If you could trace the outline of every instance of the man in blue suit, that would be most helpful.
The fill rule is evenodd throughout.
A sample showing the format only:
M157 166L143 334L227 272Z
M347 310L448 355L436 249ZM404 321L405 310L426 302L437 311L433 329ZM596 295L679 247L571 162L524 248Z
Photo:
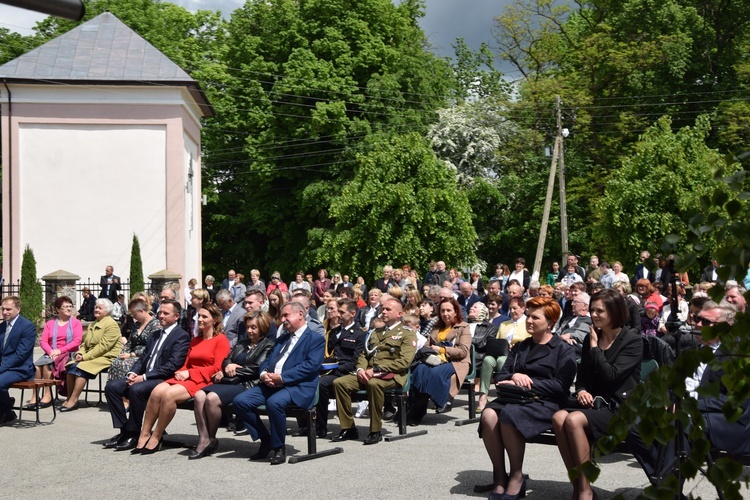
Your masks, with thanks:
M276 465L286 462L285 440L286 432L286 407L293 403L297 406L308 409L312 408L318 381L318 375L324 357L325 339L307 327L305 309L300 303L291 302L284 305L280 316L285 331L280 331L272 352L260 367L260 384L237 396L233 401L235 410L254 440L260 439L261 445L257 453L251 456L251 460L263 459L273 452L271 464ZM256 412L256 408L266 405L270 426L270 434Z
M33 350L36 339L36 328L29 320L20 315L21 301L19 297L9 296L2 299L2 315L4 320L0 326L0 425L8 424L17 418L13 408L15 400L9 396L9 389L11 385L17 382L30 380L34 378Z

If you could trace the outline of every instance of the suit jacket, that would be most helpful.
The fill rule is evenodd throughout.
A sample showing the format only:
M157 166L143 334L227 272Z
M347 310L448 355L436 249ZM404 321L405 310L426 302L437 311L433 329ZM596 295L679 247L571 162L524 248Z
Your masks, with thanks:
M224 329L225 334L230 343L230 347L234 347L238 341L246 337L246 332L243 320L246 312L242 305L238 303L234 307L231 312Z
M457 386L451 386L451 394L455 396L462 384L470 369L471 360L469 356L472 343L472 338L469 324L462 322L453 326L447 336L446 340L453 343L453 347L445 347L445 352L447 360L452 363L457 377ZM428 338L427 346L436 346L440 345L438 338L439 331L437 323Z
M588 316L578 316L573 326L569 326L569 322L573 319L567 320L569 321L563 324L557 334L568 334L580 344L582 344L584 339L590 332L590 328L592 324L592 319Z
M640 368L643 357L643 341L639 334L625 325L609 349L605 352L598 348L591 349L589 340L590 334L584 339L581 360L576 381L576 391L585 390L594 396L602 396L608 399L621 403L633 388L640 384Z
M106 298L113 302L113 305L117 300L118 291L121 290L121 280L119 276L112 275L113 283L108 285L107 280L107 276L103 275L100 279L100 284L101 290L98 298ZM109 285L109 293L107 293L107 288ZM117 279L117 284L113 281Z
M188 351L191 338L191 335L177 325L171 332L165 341L154 367L152 371L146 371L152 357L156 354L154 351L158 341L164 330L160 329L153 332L149 338L148 343L143 355L135 362L130 372L145 376L147 380L159 379L164 380L173 377L175 372L184 364Z
M480 297L476 293L472 293L468 299L463 295L459 295L457 301L462 309L463 316L465 319L468 315L468 312L473 305L477 302L481 302Z
M366 318L365 317L370 307L371 306L367 305L358 310L357 314L355 318L355 324L360 328L365 329ZM370 324L376 318L380 315L380 305L378 305L375 310L375 314L370 321Z
M360 328L354 323L351 328L346 329L342 326L338 326L328 334L327 349L328 353L333 352L339 363L334 375L341 376L355 372L357 362L364 348L366 337L366 332Z
M495 378L496 381L509 380L516 373L523 373L529 376L533 381L532 390L548 400L563 404L568 400L569 390L576 372L576 362L574 349L558 337L554 336L548 343L541 345L536 345L531 337L526 339L511 350L505 363Z
M83 360L77 364L80 369L91 374L97 374L103 370L110 367L111 363L120 353L122 349L120 326L109 315L89 325L89 326L83 337L83 340L76 354L82 354ZM75 363L72 360L69 364Z
M325 343L324 337L307 328L306 328L286 360L283 366L281 374L284 386L288 391L294 404L302 408L312 408L318 381L318 375L324 357ZM272 352L260 366L260 373L266 370L280 358L281 351L290 337L289 333L281 330Z
M6 332L8 322L4 320L0 326L0 348L2 351L0 354L0 374L7 372L16 372L26 380L32 379L35 373L33 361L33 351L36 340L36 328L33 323L19 314L16 319L6 344L5 342Z
M630 281L631 288L635 291L637 281L643 278L643 272L646 268L644 264L640 264L635 267L636 268ZM647 275L646 277L652 284L655 280L655 275L653 271L647 270Z

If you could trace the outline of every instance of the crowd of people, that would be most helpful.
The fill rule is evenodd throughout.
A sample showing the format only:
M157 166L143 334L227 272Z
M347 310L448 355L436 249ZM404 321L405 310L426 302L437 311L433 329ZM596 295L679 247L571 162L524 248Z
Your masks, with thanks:
M180 404L192 399L199 440L188 459L202 459L219 449L217 430L224 425L261 442L252 460L270 459L271 465L285 463L286 409L291 405L311 409L318 393L315 430L299 420L296 435L312 434L336 442L359 439L352 404L352 393L365 390L370 423L365 445L381 442L383 421L400 418L385 391L411 382L406 423L418 427L432 406L437 413L448 413L474 362L481 415L478 429L493 466L494 485L489 498L513 499L525 496L526 484L522 469L526 441L552 429L565 466L572 471L589 459L591 443L606 432L608 422L638 382L645 341L662 343L665 353L675 347L674 336L666 335L673 303L665 259L654 273L647 252L641 252L641 264L627 277L618 261L611 265L592 256L585 270L571 254L563 268L555 261L543 285L526 270L524 258L515 259L513 271L501 263L487 282L476 272L464 280L461 272L438 260L422 278L413 268L384 266L381 277L369 288L362 279L319 270L317 280L300 271L288 286L275 271L268 286L253 269L248 282L232 269L216 290L213 276L206 276L204 289L191 279L187 295L165 286L156 302L144 293L133 294L119 325L112 316L121 286L110 265L102 278L100 298L90 301L88 289L78 316L90 323L84 334L69 297L60 297L55 303L56 316L46 324L40 345L45 354L33 363L33 325L20 315L20 299L5 296L2 303L0 382L0 421L7 424L16 418L7 388L16 381L39 377L64 378L67 399L60 404L60 412L74 411L86 381L108 368L109 378L105 390L116 434L103 447L139 455L159 452L165 432ZM725 299L719 304L708 299L705 289L720 280L715 260L688 297L688 276L677 276L677 317L694 334L704 324L733 320L735 313L747 311L745 288L734 280L725 282ZM736 442L724 446L750 451L746 432L712 414L712 429L738 433ZM573 483L574 498L592 498L593 490L581 475ZM329 434L329 400L335 400L339 432ZM51 392L25 403L29 409L53 405ZM643 445L634 452L649 474L650 450ZM711 370L705 367L692 381L693 390ZM264 407L270 428L265 426L258 412ZM498 397L490 402L493 385Z

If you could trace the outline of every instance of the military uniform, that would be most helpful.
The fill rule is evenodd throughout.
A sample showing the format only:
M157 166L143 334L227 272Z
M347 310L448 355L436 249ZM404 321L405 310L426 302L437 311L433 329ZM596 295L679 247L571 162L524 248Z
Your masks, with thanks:
M406 328L400 322L391 328L386 327L374 330L367 340L364 349L357 362L357 371L372 368L376 375L381 374L383 376L371 378L366 385L360 384L356 373L337 378L333 383L334 392L336 396L338 414L342 430L355 427L352 411L351 393L361 389L366 390L369 402L370 418L370 432L380 432L382 428L382 410L384 402L384 389L396 387L403 387L407 380L407 373L416 351L417 341L415 332ZM391 379L388 374L394 374Z

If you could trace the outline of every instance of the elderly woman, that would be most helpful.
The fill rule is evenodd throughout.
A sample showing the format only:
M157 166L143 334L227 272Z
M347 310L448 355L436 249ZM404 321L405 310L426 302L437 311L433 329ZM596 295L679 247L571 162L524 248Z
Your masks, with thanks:
M295 281L291 282L289 286L289 292L293 294L298 289L307 291L308 293L312 293L310 285L305 279L305 275L303 271L298 271L295 276Z
M81 344L83 333L81 322L72 316L74 310L72 300L66 296L62 296L55 299L54 306L57 317L50 320L46 323L40 340L40 346L45 354L35 362L35 378L48 379L52 378L59 379L65 374L65 365L69 360L71 353L77 350ZM52 403L51 387L45 387L39 407L44 408L49 407ZM25 409L34 410L37 404L36 393L32 391L32 396Z
M451 298L443 300L439 307L439 319L427 340L425 347L434 350L434 357L441 362L435 365L420 363L412 371L412 389L409 395L411 402L407 416L408 425L418 425L426 413L429 400L433 400L441 413L450 411L453 397L457 394L470 368L469 356L472 339L469 325L462 321L461 308L457 301Z
M467 319L472 337L472 345L474 346L476 370L480 374L483 360L485 355L488 339L496 337L498 329L495 325L488 321L489 313L488 307L480 302L476 302L469 310ZM480 377L475 377L475 391L479 392L480 381Z
M526 484L522 469L526 441L549 429L552 416L568 398L570 386L575 375L576 365L573 349L551 332L561 313L560 305L550 298L536 297L527 302L528 312L525 327L530 337L519 344L510 353L508 359L496 378L498 390L505 384L531 390L538 399L528 404L514 404L500 398L488 404L481 416L479 432L492 463L494 488L490 494L491 499L515 499L525 496ZM505 458L507 452L511 470L506 472Z
M94 315L96 321L89 326L77 353L72 361L68 363L66 387L68 392L68 398L60 407L61 412L75 411L79 406L79 397L85 386L87 380L93 379L99 372L110 367L112 362L122 350L121 336L119 326L110 316L114 307L112 302L107 299L98 299L95 304Z
M509 308L510 320L502 323L498 329L496 339L506 339L510 348L529 337L526 327L525 305L523 299L519 297L512 297L509 301ZM491 380L496 369L502 368L506 360L506 356L484 356L480 370L479 403L479 408L483 408L487 401L487 396Z
M577 408L561 410L555 413L552 420L559 450L566 467L570 471L590 460L591 443L605 434L608 423L623 400L640 381L640 365L642 360L643 342L640 335L626 325L628 313L624 298L616 290L606 289L592 295L590 309L593 325L583 344L583 350L576 380L576 394ZM573 483L573 498L588 499L593 498L593 491L587 479L580 473Z
M117 359L113 360L109 372L109 380L125 379L127 374L138 359L144 352L148 344L149 339L153 332L161 328L158 320L150 314L152 308L145 298L141 297L131 299L128 305L128 311L135 321L135 326L134 330L129 337Z
M259 290L265 293L266 289L266 285L260 278L260 272L256 269L252 269L250 272L250 280L246 287L246 291Z
M199 336L192 339L184 365L175 372L175 377L161 383L155 387L149 398L137 447L130 452L134 454L151 454L160 450L164 431L175 415L177 404L184 402L194 396L197 391L207 386L215 374L221 370L223 360L230 354L230 344L222 330L222 313L215 304L210 303L205 305L199 310L198 317Z
M571 300L573 316L571 318L559 325L559 329L557 332L561 339L574 347L578 358L581 354L583 342L590 329L592 322L589 314L590 296L584 292L579 293Z
M244 319L247 334L246 338L237 343L230 354L222 363L222 370L213 375L214 384L197 391L194 396L194 412L199 439L194 452L187 457L191 460L198 459L211 454L218 448L218 440L216 434L221 421L222 409L229 405L237 395L259 383L259 366L269 355L274 345L274 341L266 337L272 321L271 316L264 312L247 313Z

